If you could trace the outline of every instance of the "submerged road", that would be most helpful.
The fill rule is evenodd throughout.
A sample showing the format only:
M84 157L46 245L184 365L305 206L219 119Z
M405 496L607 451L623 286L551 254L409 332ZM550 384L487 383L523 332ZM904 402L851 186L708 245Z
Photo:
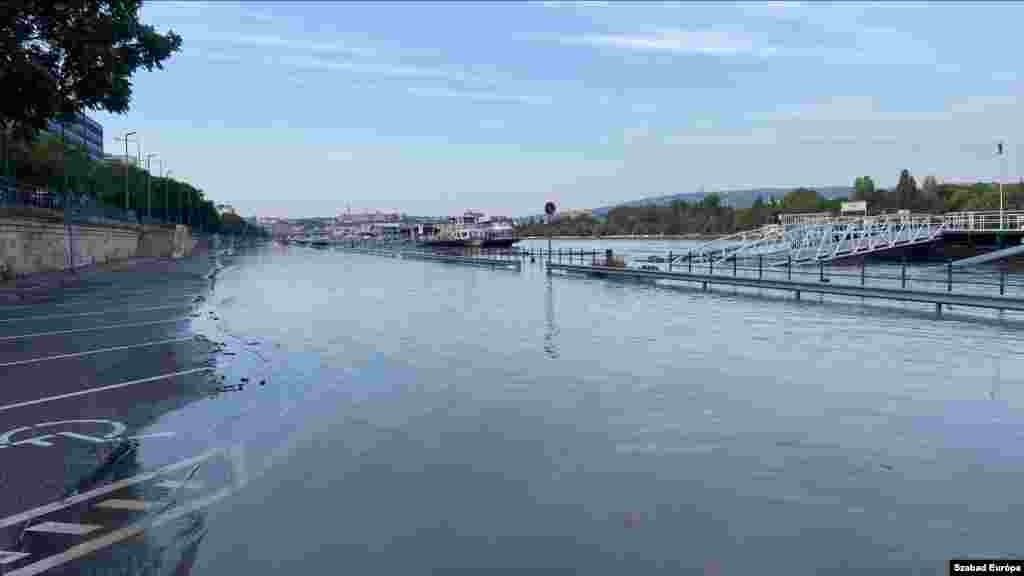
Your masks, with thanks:
M183 260L144 262L133 268L70 276L65 287L6 298L0 306L0 574L85 573L125 568L124 553L134 536L169 524L213 501L230 485L222 449L197 449L198 443L168 449L180 432L149 429L157 419L178 406L209 395L219 383L210 381L217 345L191 330L214 281L208 277L216 263L208 254L198 254ZM152 558L152 552L129 554L139 566L189 563L187 538L176 538L176 544Z

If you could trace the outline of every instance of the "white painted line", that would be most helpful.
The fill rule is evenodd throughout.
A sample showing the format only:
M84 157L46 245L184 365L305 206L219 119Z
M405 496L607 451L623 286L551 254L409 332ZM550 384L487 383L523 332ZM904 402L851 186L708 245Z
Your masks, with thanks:
M51 533L74 535L86 535L103 527L99 525L70 523L49 521L36 525L30 526L25 530L30 532Z
M174 490L180 489L195 490L202 489L203 485L201 482L193 481L184 482L171 480L166 480L155 484L155 486L162 488Z
M48 504L10 516L0 520L0 529L23 523L34 518L75 505L95 497L101 496L124 488L184 468L188 468L221 452L221 449L213 449L197 456L128 478L85 492L70 497L66 499Z
M21 552L15 552L0 550L0 565L3 565L15 562L31 555L32 554Z
M190 304L178 304L174 305L168 305L139 308L104 310L99 311L75 313L43 315L33 316L24 316L0 319L0 323L46 320L54 319L78 317L95 316L110 314L121 314L171 309L190 308Z
M213 504L231 495L235 490L231 488L224 488L204 498L198 499L154 517L151 522L143 520L99 537L74 546L65 551L12 571L6 572L4 576L33 576L92 553L96 551L137 535L153 527L158 527Z
M87 356L109 352L126 350L186 341L191 340L195 340L194 336L182 337L121 346L90 350L82 352L62 354L0 363L0 367L5 367L16 366L48 361Z
M189 316L176 318L154 321L132 323L110 324L94 327L44 332L10 336L0 336L0 341L5 341L46 336L69 334L123 328L170 323L189 320Z
M146 383L202 372L214 370L214 367L203 367L193 369L164 374L105 386L90 388L70 393L40 398L38 399L11 404L4 406L0 406L0 412L62 399L70 398L102 391L117 389L129 386Z
M95 507L119 510L144 511L156 508L158 503L140 500L122 499L108 499L95 505Z
M0 313L25 309L38 310L46 307L63 308L91 308L98 304L109 302L123 303L127 300L137 296L129 295L125 297L93 298L78 298L55 302L40 302L28 304L0 304ZM181 299L193 299L200 294L206 296L209 292L198 292L169 294L157 297L161 301L175 301ZM139 295L138 298L142 300L143 304L153 299L146 295Z

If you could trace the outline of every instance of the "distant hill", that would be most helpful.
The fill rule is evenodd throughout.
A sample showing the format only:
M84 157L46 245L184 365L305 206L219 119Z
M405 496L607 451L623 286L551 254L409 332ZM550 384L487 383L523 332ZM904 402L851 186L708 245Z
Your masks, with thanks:
M737 208L749 208L758 196L762 197L766 202L771 196L781 200L784 194L794 188L756 188L752 189L685 193L665 196L644 198L615 205L593 209L592 213L597 216L605 216L612 207L666 206L677 200L681 200L692 203L700 201L707 194L716 193L721 196L723 205L727 205ZM854 191L849 185L812 188L822 196L829 199L847 197Z

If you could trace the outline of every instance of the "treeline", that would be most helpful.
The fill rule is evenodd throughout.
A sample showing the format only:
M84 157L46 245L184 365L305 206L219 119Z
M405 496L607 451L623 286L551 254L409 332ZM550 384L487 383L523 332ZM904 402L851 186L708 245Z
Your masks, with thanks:
M550 224L533 224L517 227L517 234L524 236L562 235L571 236L647 235L722 235L756 228L765 224L778 222L778 215L784 213L828 212L837 215L845 198L826 199L813 189L798 188L786 193L782 198L757 198L750 208L735 208L722 206L720 196L714 193L706 195L698 202L677 201L665 206L615 207L603 218L587 215L558 219ZM929 175L920 187L908 170L904 170L896 187L889 190L876 188L870 177L857 177L850 199L868 201L869 215L905 209L915 212L930 212L999 210L999 187L990 183L959 184L939 183ZM1005 209L1024 209L1024 181L1004 186Z
M86 197L99 206L132 210L140 217L145 216L171 223L185 223L209 233L233 233L234 229L243 229L236 222L223 222L212 200L206 199L204 191L185 182L171 178L152 175L128 162L92 160L79 147L62 144L59 138L43 132L31 142L9 139L6 162L7 179L24 192L35 189L59 196Z

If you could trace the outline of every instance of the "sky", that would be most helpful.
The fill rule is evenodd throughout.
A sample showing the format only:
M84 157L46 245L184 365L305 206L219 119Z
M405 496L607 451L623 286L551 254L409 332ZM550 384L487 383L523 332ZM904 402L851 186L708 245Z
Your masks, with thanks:
M564 209L591 208L649 196L754 187L851 185L856 176L870 175L879 186L893 186L904 167L919 179L930 174L942 181L1017 180L1024 169L1023 85L1017 49L1024 3L914 4L560 2L240 2L145 3L141 19L161 31L173 30L183 37L183 48L159 70L136 73L131 111L123 115L93 114L103 124L107 152L124 153L118 135L137 130L143 154L158 153L166 170L247 216L305 217L388 209L418 215L449 215L472 209L510 217L540 213L549 199ZM1006 156L996 157L997 141L1006 141Z

